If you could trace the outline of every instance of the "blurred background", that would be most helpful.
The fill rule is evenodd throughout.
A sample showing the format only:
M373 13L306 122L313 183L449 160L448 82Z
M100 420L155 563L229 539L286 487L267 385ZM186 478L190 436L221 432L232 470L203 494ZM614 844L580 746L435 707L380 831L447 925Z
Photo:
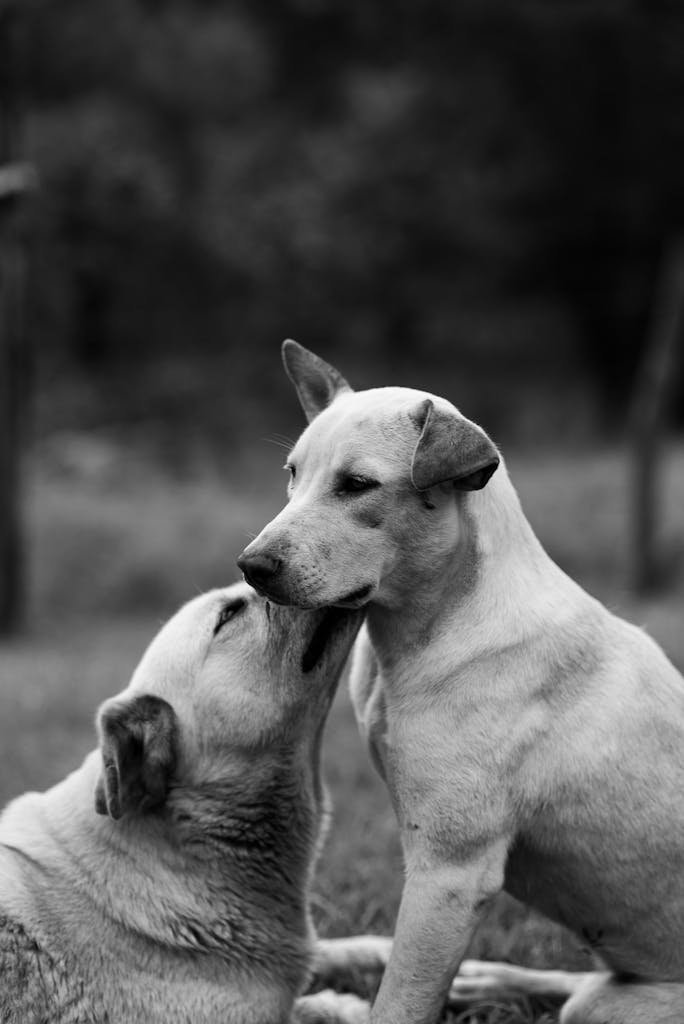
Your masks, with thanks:
M484 426L504 450L528 515L555 560L611 606L648 627L683 666L684 522L684 358L684 13L678 0L344 0L60 0L0 0L0 627L7 637L0 645L0 797L52 781L92 744L91 718L97 701L121 688L156 624L193 592L237 578L234 557L283 502L282 450L302 427L302 415L280 365L279 342L290 335L338 366L354 386L404 384L442 393ZM331 729L329 761L342 830L332 834L317 898L319 921L327 931L391 928L400 878L399 857L386 797L359 753L347 704L341 698ZM505 906L478 951L535 962L575 962L565 938Z

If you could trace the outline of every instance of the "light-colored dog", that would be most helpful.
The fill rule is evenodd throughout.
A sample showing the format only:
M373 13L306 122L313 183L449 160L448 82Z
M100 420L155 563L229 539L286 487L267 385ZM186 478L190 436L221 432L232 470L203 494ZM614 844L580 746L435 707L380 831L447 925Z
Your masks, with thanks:
M355 962L372 966L379 957L373 939L329 941L316 948L307 905L307 890L325 816L325 795L320 776L321 734L341 670L359 626L362 613L305 613L272 607L244 583L194 599L164 626L145 654L127 689L103 705L98 716L99 746L71 776L44 794L30 793L10 803L0 819L0 1021L4 1024L140 1024L283 1024L287 1021L350 1024L367 1016L366 1003L328 991L297 999L309 980L313 959L327 976Z
M614 616L562 572L543 551L522 511L499 452L484 431L441 398L401 387L353 392L336 370L291 341L283 348L286 366L310 423L289 455L289 503L245 551L238 563L255 586L274 600L307 607L368 605L367 626L355 650L351 694L359 720L399 818L407 873L391 957L372 1014L373 1024L433 1024L483 909L502 888L572 929L592 946L606 970L588 975L544 974L472 963L454 983L451 996L539 986L570 997L562 1012L563 1024L681 1024L684 1020L684 679L645 633Z

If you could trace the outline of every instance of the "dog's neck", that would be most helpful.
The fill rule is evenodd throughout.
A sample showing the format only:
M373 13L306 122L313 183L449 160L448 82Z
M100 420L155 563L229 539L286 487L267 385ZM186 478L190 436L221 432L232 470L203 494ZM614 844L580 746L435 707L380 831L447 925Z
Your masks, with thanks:
M443 522L447 536L450 523L457 542L450 548L436 542L432 558L399 581L400 598L385 604L371 603L367 619L369 635L381 665L392 677L404 664L411 667L411 653L420 653L428 643L434 644L441 635L449 635L450 663L465 662L501 645L507 646L565 615L583 592L546 554L525 516L503 463L483 491L451 494Z
M261 793L232 785L222 786L179 787L171 791L167 807L158 812L127 816L116 822L94 812L94 788L100 769L100 752L93 752L80 769L45 794L29 794L10 805L0 827L0 842L18 852L37 892L58 887L68 895L75 914L88 914L132 938L190 954L207 953L249 964L250 954L263 959L265 941L292 946L293 973L301 972L308 932L306 891L320 824L321 813L311 792L302 797L300 788L289 778L287 767L274 774ZM272 935L250 934L251 922L263 920L265 910L272 923Z

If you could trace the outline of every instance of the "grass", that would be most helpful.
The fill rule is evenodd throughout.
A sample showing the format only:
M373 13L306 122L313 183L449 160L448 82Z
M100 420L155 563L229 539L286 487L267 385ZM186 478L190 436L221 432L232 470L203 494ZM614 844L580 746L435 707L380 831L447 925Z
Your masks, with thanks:
M0 644L0 803L29 788L44 788L71 770L94 744L93 717L99 701L123 688L145 645L164 617L194 592L237 578L233 558L280 506L279 455L274 449L233 469L233 486L211 466L176 475L161 470L144 454L103 443L93 451L44 451L30 469L27 511L31 558L27 631L21 638ZM681 556L684 545L684 448L676 447L667 459L661 540L671 568L668 591L648 600L637 600L628 589L628 481L624 457L616 450L510 457L508 463L531 521L553 557L604 601L650 630L680 666L684 665ZM340 693L332 712L325 745L326 773L335 806L334 821L316 879L313 897L314 916L322 934L341 935L364 931L391 933L401 890L402 870L397 831L388 798L359 740L346 694ZM506 897L501 897L473 938L469 955L539 966L587 967L588 956L571 936ZM444 1017L451 1024L550 1024L558 1018L551 1007L521 1002L477 1007Z

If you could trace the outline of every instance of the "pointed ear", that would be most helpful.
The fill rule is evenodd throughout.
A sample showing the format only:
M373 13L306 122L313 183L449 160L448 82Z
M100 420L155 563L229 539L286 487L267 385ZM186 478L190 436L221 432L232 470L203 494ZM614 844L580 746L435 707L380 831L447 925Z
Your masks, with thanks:
M173 708L163 699L150 695L141 695L125 699L112 699L102 706L97 717L97 727L103 761L103 772L98 781L95 793L95 810L117 820L125 814L145 811L160 805L165 801L177 758L177 719Z
M500 459L494 444L480 427L462 416L436 408L430 399L425 399L411 416L421 430L420 436L414 453L411 471L412 481L417 490L425 490L440 483L451 481L458 490L476 490L484 487L498 466Z
M336 369L296 342L288 338L282 345L282 357L286 372L294 386L309 423L331 403L338 394L352 390L348 383Z

